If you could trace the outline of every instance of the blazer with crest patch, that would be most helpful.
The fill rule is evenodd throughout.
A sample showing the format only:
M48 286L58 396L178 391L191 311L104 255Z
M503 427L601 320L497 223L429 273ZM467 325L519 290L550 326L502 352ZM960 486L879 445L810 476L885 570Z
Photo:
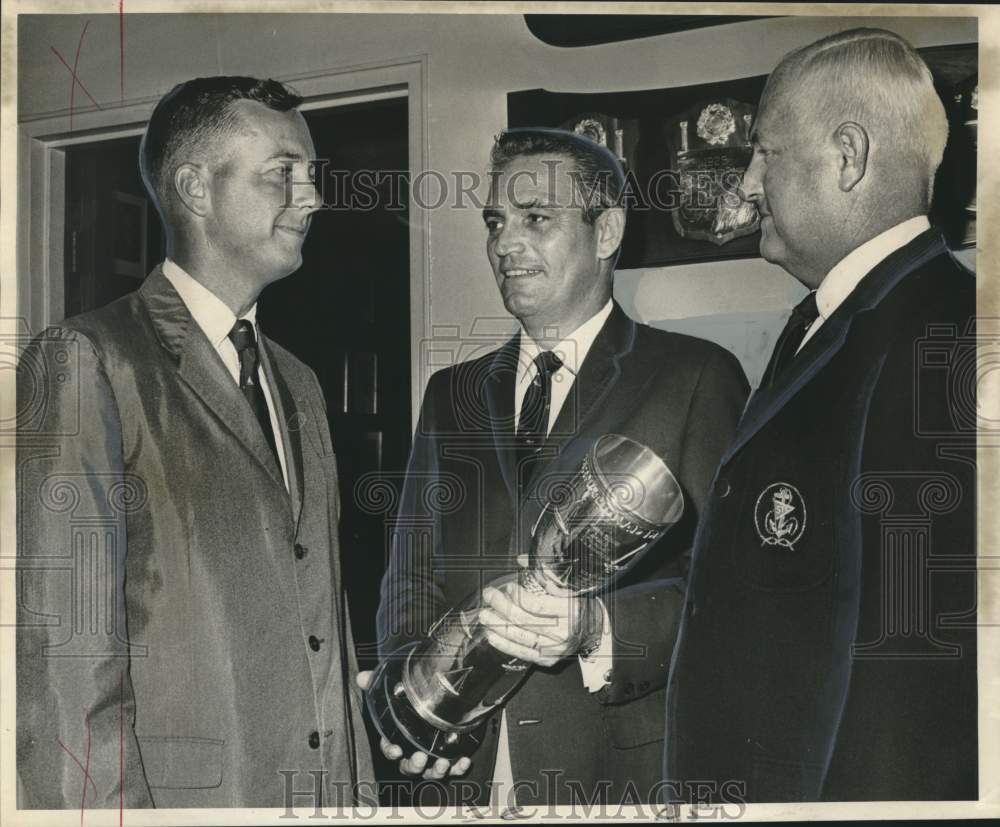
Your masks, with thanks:
M754 395L721 464L695 543L687 601L669 683L665 774L673 800L780 802L808 801L976 799L977 791L976 579L975 575L976 411L975 279L952 259L939 233L930 229L874 267L808 342L775 383Z

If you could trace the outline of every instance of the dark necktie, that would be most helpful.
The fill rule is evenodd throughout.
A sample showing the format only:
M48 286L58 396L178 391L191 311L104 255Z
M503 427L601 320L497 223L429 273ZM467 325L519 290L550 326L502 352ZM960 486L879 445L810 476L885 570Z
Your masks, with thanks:
M761 381L760 388L766 388L773 384L792 361L810 326L819 316L815 291L811 291L794 309L777 341L770 360Z
M228 335L238 354L240 365L239 386L255 415L277 462L278 458L277 450L266 400L260 383L259 364L259 357L253 324L247 320L239 319Z
M562 365L561 359L551 351L542 351L535 359L536 374L525 393L522 404L518 422L517 437L517 448L518 464L521 469L520 478L525 485L530 479L539 453L547 435L551 400L551 377Z

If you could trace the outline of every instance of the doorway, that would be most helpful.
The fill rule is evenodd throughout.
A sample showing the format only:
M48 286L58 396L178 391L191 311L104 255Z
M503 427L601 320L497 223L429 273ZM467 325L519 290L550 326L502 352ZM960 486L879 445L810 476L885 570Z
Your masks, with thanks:
M371 668L376 662L375 618L386 557L384 518L359 509L354 493L358 479L369 473L403 473L411 439L410 248L407 183L409 115L406 94L399 97L304 111L321 161L325 208L314 214L300 270L264 290L258 303L258 319L264 332L315 370L324 392L339 471L343 579L349 588L351 620L361 668ZM145 192L138 168L139 136L69 146L65 148L66 182L64 300L66 317L94 309L138 288L148 272L165 254L164 233L156 210ZM349 200L360 180L374 183L366 188L367 200Z
M408 166L406 97L304 112L314 140L317 158L326 163L317 181L326 207L315 214L303 250L303 265L296 273L264 289L259 305L262 329L314 369L323 389L338 465L341 505L342 570L349 597L354 640L361 668L373 668L377 661L375 620L379 599L379 588L387 557L384 516L363 510L355 493L358 480L367 473L404 473L411 441L410 348L410 272L408 191L397 192Z

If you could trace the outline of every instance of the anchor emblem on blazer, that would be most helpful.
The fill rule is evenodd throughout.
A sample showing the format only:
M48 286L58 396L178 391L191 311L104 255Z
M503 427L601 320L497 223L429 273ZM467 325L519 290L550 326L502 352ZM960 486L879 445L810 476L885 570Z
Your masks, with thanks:
M755 510L755 526L763 545L779 546L791 549L802 536L806 526L806 509L804 499L796 487L788 483L778 481L764 489L758 498Z

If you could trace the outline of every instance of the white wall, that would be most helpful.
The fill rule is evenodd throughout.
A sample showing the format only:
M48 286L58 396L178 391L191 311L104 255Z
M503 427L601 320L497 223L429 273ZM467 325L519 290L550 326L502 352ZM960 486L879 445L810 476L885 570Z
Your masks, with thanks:
M539 87L564 92L613 91L703 83L768 73L785 52L833 31L860 25L886 26L921 47L977 40L976 19L783 18L734 24L608 45L569 49L549 47L531 36L521 16L507 15L125 15L125 103L155 99L182 79L207 74L245 74L290 79L341 67L379 65L418 55L427 55L427 156L429 169L483 171L493 135L506 125L506 93ZM757 259L620 272L615 293L628 311L641 320L717 338L739 354L753 380L789 307L805 291L782 270ZM505 317L485 256L483 223L475 210L438 209L430 218L430 324L445 325L467 336L478 317ZM21 120L65 110L69 102L69 76L49 47L73 61L84 20L80 15L20 17L18 94ZM92 15L79 58L78 75L98 102L113 104L119 102L119 22L115 15ZM429 331L412 331L416 346ZM87 105L86 97L77 89L76 106Z

